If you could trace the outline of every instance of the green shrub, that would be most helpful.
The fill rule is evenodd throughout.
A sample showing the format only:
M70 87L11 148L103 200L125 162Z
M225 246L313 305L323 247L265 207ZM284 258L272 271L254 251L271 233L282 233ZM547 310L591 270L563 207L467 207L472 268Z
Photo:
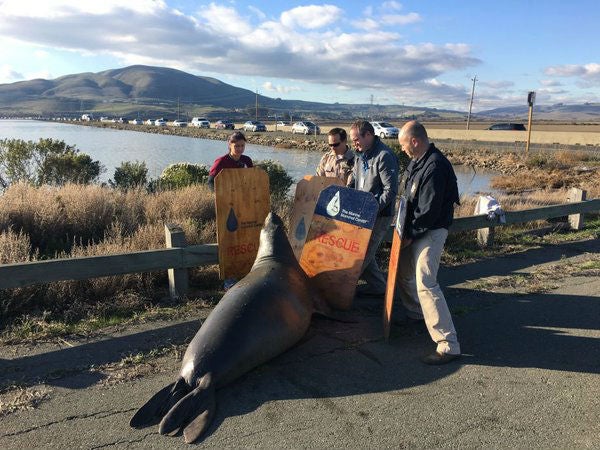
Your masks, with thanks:
M12 184L21 181L38 186L43 184L62 185L71 182L81 184L90 183L97 180L98 176L104 169L99 161L93 161L90 156L80 152L74 146L69 146L63 141L48 139L41 139L37 142L14 139L0 140L0 187L5 189Z
M204 165L187 163L181 162L183 163L175 163L170 165L164 169L156 183L151 188L151 190L162 189L177 189L196 184L206 184L208 179L209 169Z
M293 183L293 179L289 176L281 164L272 160L256 161L254 166L259 167L267 172L269 178L270 190L272 199L281 199L286 197L289 189Z
M410 161L410 158L403 152L399 143L395 142L390 147L398 158L400 170L399 173L402 174L406 169L407 168Z
M113 176L114 180L108 180L111 187L125 190L137 188L144 186L148 183L147 176L148 170L145 162L141 162L137 161L133 162L122 162L120 166L116 168Z
M99 161L93 161L89 155L79 153L75 150L69 149L65 153L48 155L42 163L38 172L37 181L37 185L44 185L63 186L68 183L81 184L89 184L97 182L100 174L104 170Z

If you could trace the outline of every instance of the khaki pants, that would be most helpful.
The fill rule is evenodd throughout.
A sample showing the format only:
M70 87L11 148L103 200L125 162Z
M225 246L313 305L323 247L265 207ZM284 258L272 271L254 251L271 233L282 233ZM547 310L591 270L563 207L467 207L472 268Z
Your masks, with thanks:
M442 291L437 281L437 274L444 245L448 231L442 228L426 232L424 236L412 242L409 246L402 249L401 254L396 293L400 297L409 317L415 319L424 319L429 333L432 339L437 345L437 351L441 353L460 354L460 347L449 309Z

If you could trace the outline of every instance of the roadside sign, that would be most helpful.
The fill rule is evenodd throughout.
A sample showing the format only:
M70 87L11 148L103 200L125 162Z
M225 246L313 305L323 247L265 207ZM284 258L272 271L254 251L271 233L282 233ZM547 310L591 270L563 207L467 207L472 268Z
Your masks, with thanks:
M378 210L378 203L372 194L340 186L329 186L321 191L314 212L313 218L300 259L300 265L311 279L322 297L333 308L343 310L350 309L366 252Z
M406 214L406 202L404 197L400 195L398 207L398 212L393 230L393 234L388 271L388 275L384 302L383 319L384 337L386 341L389 339L391 319L396 283L401 251L403 232Z
M292 211L288 228L289 240L297 259L299 260L304 246L315 208L320 192L326 187L333 185L343 186L342 181L336 177L311 176L307 175L297 183Z
M264 221L270 210L269 180L267 173L263 170L257 167L240 169L223 169L215 178L215 200L220 278L243 277L250 271L257 254L260 234Z

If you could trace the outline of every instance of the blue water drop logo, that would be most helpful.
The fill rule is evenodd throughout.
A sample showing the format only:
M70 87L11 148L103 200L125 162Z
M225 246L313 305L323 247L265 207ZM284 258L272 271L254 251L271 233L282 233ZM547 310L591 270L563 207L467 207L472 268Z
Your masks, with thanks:
M227 230L231 232L233 232L237 230L238 226L238 221L234 211L232 207L230 209L226 223Z
M305 224L304 217L302 217L295 230L295 238L300 241L305 239L306 235L306 228Z

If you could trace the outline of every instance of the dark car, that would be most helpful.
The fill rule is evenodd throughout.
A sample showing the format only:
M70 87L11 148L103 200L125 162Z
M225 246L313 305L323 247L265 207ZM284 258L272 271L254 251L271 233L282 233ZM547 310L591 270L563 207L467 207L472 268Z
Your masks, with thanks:
M488 130L499 130L520 131L526 131L526 127L522 124L516 123L497 123L499 124L494 124L489 127Z
M217 129L229 129L234 130L235 126L234 122L230 120L220 120L215 123L214 127Z

